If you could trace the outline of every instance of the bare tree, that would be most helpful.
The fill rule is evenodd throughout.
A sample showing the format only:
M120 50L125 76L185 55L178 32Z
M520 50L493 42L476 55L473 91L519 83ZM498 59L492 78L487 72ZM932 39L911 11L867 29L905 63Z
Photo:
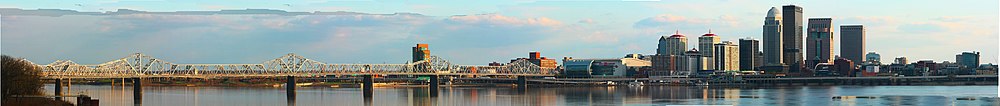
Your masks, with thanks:
M0 73L2 73L2 82L0 82L0 88L2 88L2 94L3 100L10 100L12 95L38 95L42 94L43 83L41 80L41 67L40 67L25 59L21 58L16 58L6 55L2 55L2 60L0 60L2 63Z

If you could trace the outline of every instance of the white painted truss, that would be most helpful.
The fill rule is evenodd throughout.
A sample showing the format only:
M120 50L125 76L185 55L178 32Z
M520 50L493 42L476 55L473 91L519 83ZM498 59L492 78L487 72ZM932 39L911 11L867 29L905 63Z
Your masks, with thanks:
M555 75L555 69L540 67L525 60L518 60L504 66L489 66L461 65L453 64L444 59L434 56L422 61L403 64L330 64L309 59L291 53L275 59L266 61L260 64L178 64L168 62L139 53L119 59L95 65L81 65L68 60L59 60L46 65L40 65L43 69L43 77L48 78L125 78L148 77L179 77L202 78L229 77L266 77L289 76L316 76L339 75L501 75L524 76L551 76Z

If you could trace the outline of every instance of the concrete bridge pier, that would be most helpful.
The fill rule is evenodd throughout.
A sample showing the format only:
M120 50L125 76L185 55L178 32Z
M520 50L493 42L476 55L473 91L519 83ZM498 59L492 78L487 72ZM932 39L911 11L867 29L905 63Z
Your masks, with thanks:
M62 88L62 79L55 79L54 91L54 95L58 97L55 97L55 99L59 101L63 100L61 96L63 95L62 90L63 86Z
M141 78L130 78L133 83L133 100L135 105L137 105L137 106L142 104L142 95L143 97L142 88L142 82Z
M293 76L286 76L286 80L285 87L288 101L289 100L294 100L296 96L295 90L296 84L295 77Z
M437 97L439 92L439 88L440 82L439 76L435 75L434 75L429 78L430 82L429 87L429 96L433 97Z
M517 75L516 86L518 90L518 91L523 92L527 89L527 77L525 76L518 76Z
M368 98L372 98L373 96L373 84L374 82L373 75L363 75L363 80L362 78L363 85L362 90L363 88L363 97L367 99Z

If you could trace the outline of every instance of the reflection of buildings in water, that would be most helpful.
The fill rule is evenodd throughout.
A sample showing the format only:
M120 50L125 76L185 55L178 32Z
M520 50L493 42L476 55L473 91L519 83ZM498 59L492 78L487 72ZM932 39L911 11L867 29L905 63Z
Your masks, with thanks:
M411 98L412 98L412 102L408 102L410 103L414 103L410 105L412 106L431 106L436 105L436 97L430 97L430 95L429 88L413 88L411 93L412 95L408 97Z
M554 91L557 89L529 89L527 94L532 94L526 98L528 98L532 101L531 102L533 106L548 106L559 105L554 102L558 99L556 95L559 95Z
M699 91L698 87L678 86L652 86L646 89L649 89L648 93L653 103L658 104L673 104L686 102L685 99L695 99L704 93Z
M778 104L786 104L786 96L787 92L785 91L788 89L784 88L778 88L776 89L775 89L777 93L770 94L768 95L773 95L775 97L777 105Z
M570 88L561 88L557 94L551 94L554 95L564 95L565 101L580 101L578 102L569 102L569 104L563 104L566 105L574 106L585 105L623 105L625 98L624 94L619 92L628 92L623 89L618 89L614 87L572 87Z
M725 105L739 105L739 100L741 95L740 93L740 89L736 88L727 88L725 89L724 90L724 94L723 92L724 98L727 102L728 100L728 104Z

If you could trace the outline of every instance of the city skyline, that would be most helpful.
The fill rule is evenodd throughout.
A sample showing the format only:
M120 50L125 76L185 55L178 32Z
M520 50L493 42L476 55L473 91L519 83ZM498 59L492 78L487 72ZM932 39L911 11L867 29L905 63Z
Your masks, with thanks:
M996 23L996 14L977 15L978 12L997 12L993 9L969 13L974 10L954 9L965 11L952 13L930 12L950 15L908 16L899 14L923 12L879 9L892 14L884 16L861 13L856 15L827 11L841 9L822 5L816 3L752 3L747 6L719 8L738 12L726 13L685 13L683 8L667 8L659 6L651 6L643 8L660 8L654 12L640 12L630 13L618 11L638 8L616 8L591 14L597 15L571 17L564 14L549 15L521 10L499 10L483 12L401 11L370 9L295 9L299 4L291 3L284 8L275 7L269 9L293 12L306 12L321 11L328 12L345 11L350 17L304 15L286 16L262 15L119 15L110 16L88 15L74 15L57 17L24 15L3 15L3 54L24 57L39 64L45 64L57 60L71 60L81 63L99 63L138 52L179 63L253 63L291 52L329 63L400 63L408 61L410 46L419 43L431 44L432 55L440 56L461 64L486 64L490 62L502 62L519 57L530 51L540 51L553 58L568 56L579 58L617 58L630 53L655 54L657 40L662 36L668 36L678 30L689 37L687 48L697 48L693 37L704 34L710 29L724 41L736 41L744 37L762 38L761 27L767 9L788 4L804 7L803 18L816 17L833 17L834 34L833 55L839 55L840 24L865 24L867 48L863 53L874 51L882 55L884 64L897 57L905 56L913 61L925 59L956 61L954 55L966 51L982 51L982 63L997 63L996 25L978 25L983 21ZM0 6L5 8L36 7L95 12L91 4L42 6L42 3L20 2ZM571 6L560 6L562 2L527 2L508 6L575 8L561 11L578 11L589 10ZM161 8L130 8L135 10L163 12L176 11L196 11ZM642 3L673 5L699 3L663 1ZM197 11L240 10L239 5L233 8L205 9ZM598 5L590 2L565 2L565 4ZM130 2L107 3L128 7ZM859 12L866 6L859 6L859 10L844 9L847 12ZM50 32L40 28L65 29L60 31ZM108 5L107 11L120 11ZM224 54L238 51L245 54ZM611 14L604 17L596 16L604 13ZM893 42L888 40L903 40L907 42ZM966 42L985 42L980 44L971 44ZM705 11L693 8L692 12ZM634 2L610 2L628 4ZM172 41L155 41L160 39L167 39ZM536 10L545 8L532 8L526 10ZM34 45L27 48L20 45Z

